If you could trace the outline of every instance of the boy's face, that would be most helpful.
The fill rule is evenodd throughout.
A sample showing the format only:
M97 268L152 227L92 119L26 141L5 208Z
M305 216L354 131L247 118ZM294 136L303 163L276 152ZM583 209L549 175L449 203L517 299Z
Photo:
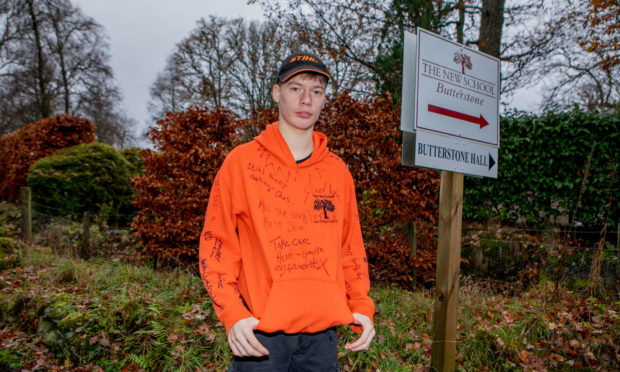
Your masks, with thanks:
M325 104L325 85L321 80L312 78L313 75L301 74L292 77L286 82L280 85L275 85L272 92L273 100L279 104L279 118L280 124L286 125L299 130L311 130L318 119L321 112Z

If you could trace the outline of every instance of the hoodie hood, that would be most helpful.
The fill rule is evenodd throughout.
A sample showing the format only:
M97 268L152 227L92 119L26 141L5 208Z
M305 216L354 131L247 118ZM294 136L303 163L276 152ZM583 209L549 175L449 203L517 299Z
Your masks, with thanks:
M301 163L297 164L288 146L279 129L279 122L276 121L268 125L264 131L254 138L264 149L282 161L283 163L292 167L304 167L311 166L319 162L326 157L329 153L327 146L327 138L322 132L313 131L313 151L310 157Z

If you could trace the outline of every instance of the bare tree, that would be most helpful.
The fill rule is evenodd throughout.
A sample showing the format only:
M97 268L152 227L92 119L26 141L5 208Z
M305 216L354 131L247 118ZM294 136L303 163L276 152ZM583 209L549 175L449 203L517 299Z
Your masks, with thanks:
M178 44L166 67L152 85L149 109L155 119L170 111L182 110L191 105L224 106L240 114L246 114L256 109L272 106L270 89L274 82L278 65L283 57L291 51L309 50L319 54L330 65L330 88L334 95L346 90L354 94L382 93L388 91L399 97L402 71L402 40L404 31L415 31L415 27L420 26L448 36L460 33L468 44L477 44L479 35L476 16L480 14L480 2L449 1L433 2L418 0L395 0L380 2L365 0L298 0L280 1L258 0L265 8L270 21L262 24L256 22L248 24L239 19L227 20L215 17L200 20L192 33Z
M196 27L187 38L181 41L169 58L165 69L160 73L151 87L149 109L154 119L161 118L165 112L183 110L192 105L206 106L212 108L224 106L240 115L248 115L255 110L272 106L271 89L276 80L278 65L285 54L293 50L293 44L284 42L278 24L274 22L262 23L254 22L248 23L239 18L230 20L212 16L199 20Z
M57 74L59 82L59 94L62 98L64 113L73 114L80 111L81 100L87 93L85 89L87 85L80 83L84 81L107 81L113 79L112 71L107 62L109 58L107 51L108 46L103 36L103 28L92 19L83 15L79 9L72 6L68 1L48 0L43 0L45 11L49 19L50 31L46 38L46 43L58 69Z
M273 21L282 23L287 31L289 38L298 40L299 48L306 48L320 55L330 67L331 78L330 83L333 94L337 94L344 90L355 92L368 93L374 91L373 71L375 58L379 51L382 40L382 30L385 24L385 15L389 10L390 4L386 2L369 1L317 0L283 1L255 0L265 8L265 15Z
M109 63L108 45L105 39L103 27L85 15L68 0L6 0L0 7L0 24L4 31L0 41L0 134L6 133L30 122L55 114L64 113L84 117L93 121L98 126L98 140L114 144L126 142L125 135L113 135L110 133L126 133L120 129L134 124L120 108L121 96L115 82Z
M15 47L20 37L20 31L22 24L23 13L20 8L16 6L16 0L10 0L5 2L0 2L0 113L0 135L14 130L19 128L20 124L14 116L22 117L26 115L26 108L21 105L21 93L20 89L22 85L9 84L5 83L10 80L17 80L13 73L12 68L18 59L18 54ZM25 80L24 76L20 76L21 80Z
M95 82L86 86L84 92L80 94L80 105L79 109L80 115L88 118L96 124L96 136L99 141L115 145L121 147L131 145L136 142L135 128L137 128L137 122L133 119L128 117L127 114L118 108L118 104L121 100L120 92L116 86L105 81L103 82Z
M188 102L192 99L188 90L183 89L182 82L181 65L174 54L168 58L168 62L164 70L158 74L156 79L150 88L150 100L148 103L148 110L153 120L157 120L161 118L168 112L174 112L183 110Z
M284 54L293 49L293 45L287 45L282 38L282 33L278 32L279 28L274 22L260 23L255 21L244 26L236 39L242 43L237 46L241 52L237 61L230 73L236 90L239 94L240 99L232 102L231 109L238 112L245 113L272 106L273 104L271 93L271 89L277 78L278 65L285 56Z
M40 118L49 117L52 113L53 89L53 69L49 61L48 55L44 49L44 44L43 37L46 17L38 3L33 0L25 0L24 4L27 9L27 25L24 29L28 28L31 33L28 35L32 42L31 47L35 57L35 66L33 66L35 81L35 92L33 106L34 114Z
M538 6L535 21L524 19L518 20L509 18L508 22L516 24L510 29L519 32L508 35L503 59L507 62L503 71L505 79L503 91L509 93L523 87L537 87L543 92L543 109L548 110L557 109L564 110L577 104L586 109L617 110L620 100L620 72L617 46L620 33L617 26L620 18L620 7L617 2L607 1L594 2L587 0L580 0L569 2L558 0L546 0ZM600 15L601 19L593 24L592 20ZM595 4L607 4L600 9Z
M468 1L457 0L453 1L397 0L384 1L350 0L253 0L265 7L265 13L268 18L282 22L293 36L313 50L324 56L333 70L334 78L331 82L335 94L345 89L355 94L383 94L388 91L396 100L400 96L402 76L403 35L405 31L415 32L416 27L421 27L450 38L457 38L467 45L477 45L481 6L480 0Z
M241 19L229 21L211 16L208 20L200 19L196 27L187 38L178 43L175 52L168 58L168 63L164 71L160 73L151 88L151 101L149 105L152 115L156 118L168 111L182 110L194 105L206 105L213 108L221 106L232 97L231 87L232 83L230 73L231 68L238 56L237 51L231 49L229 42L237 32Z
M330 66L335 66L333 84L336 92L344 89L356 92L379 94L389 91L393 97L399 95L402 66L402 35L404 31L414 32L416 27L422 27L500 58L502 62L502 95L506 98L519 89L544 82L545 108L565 108L577 102L586 108L617 109L619 92L618 52L620 8L615 0L579 0L571 2L563 0L465 0L445 1L398 0L383 1L357 0L251 0L262 5L268 18L282 22L295 38L327 58Z
M6 72L5 68L13 62L12 56L8 49L11 42L17 38L19 34L19 25L16 19L17 8L11 6L11 2L8 1L0 3L0 76L4 75Z

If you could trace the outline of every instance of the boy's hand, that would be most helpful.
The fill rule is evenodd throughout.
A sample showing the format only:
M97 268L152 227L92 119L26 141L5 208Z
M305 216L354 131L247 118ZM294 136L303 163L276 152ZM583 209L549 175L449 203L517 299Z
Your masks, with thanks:
M250 356L257 357L268 355L269 351L260 343L254 334L253 330L256 329L259 322L257 318L253 317L249 317L240 320L232 326L228 333L228 343L235 356L242 357L246 357Z
M357 351L368 350L370 344L376 333L375 332L373 323L369 317L359 313L353 313L354 320L353 324L360 326L362 329L362 333L360 337L352 343L347 343L344 348L353 351Z

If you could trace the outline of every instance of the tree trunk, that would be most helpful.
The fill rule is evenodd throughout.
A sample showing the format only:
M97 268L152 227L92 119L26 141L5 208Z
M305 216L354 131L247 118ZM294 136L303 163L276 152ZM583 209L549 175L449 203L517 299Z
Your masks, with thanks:
M459 13L459 20L457 24L457 42L459 43L463 43L464 37L465 12L465 7L464 0L459 0L457 7L458 7ZM463 72L464 74L464 69Z
M54 48L58 56L58 61L61 74L64 106L64 111L66 115L70 115L70 97L69 80L67 68L65 61L65 47L63 38L64 36L59 24L63 21L60 14L60 11L57 10L55 16L52 16L52 25L54 30L56 41ZM54 10L52 9L48 9L49 13L53 14Z
M46 71L46 62L40 34L40 20L34 6L33 0L28 0L28 9L32 24L33 33L34 33L37 63L36 75L38 92L35 102L36 102L36 114L37 118L43 118L51 116L52 112L50 91L48 93L49 83Z
M504 6L505 0L482 0L482 6L478 46L480 51L495 57L499 58L501 49L501 37L504 20Z

